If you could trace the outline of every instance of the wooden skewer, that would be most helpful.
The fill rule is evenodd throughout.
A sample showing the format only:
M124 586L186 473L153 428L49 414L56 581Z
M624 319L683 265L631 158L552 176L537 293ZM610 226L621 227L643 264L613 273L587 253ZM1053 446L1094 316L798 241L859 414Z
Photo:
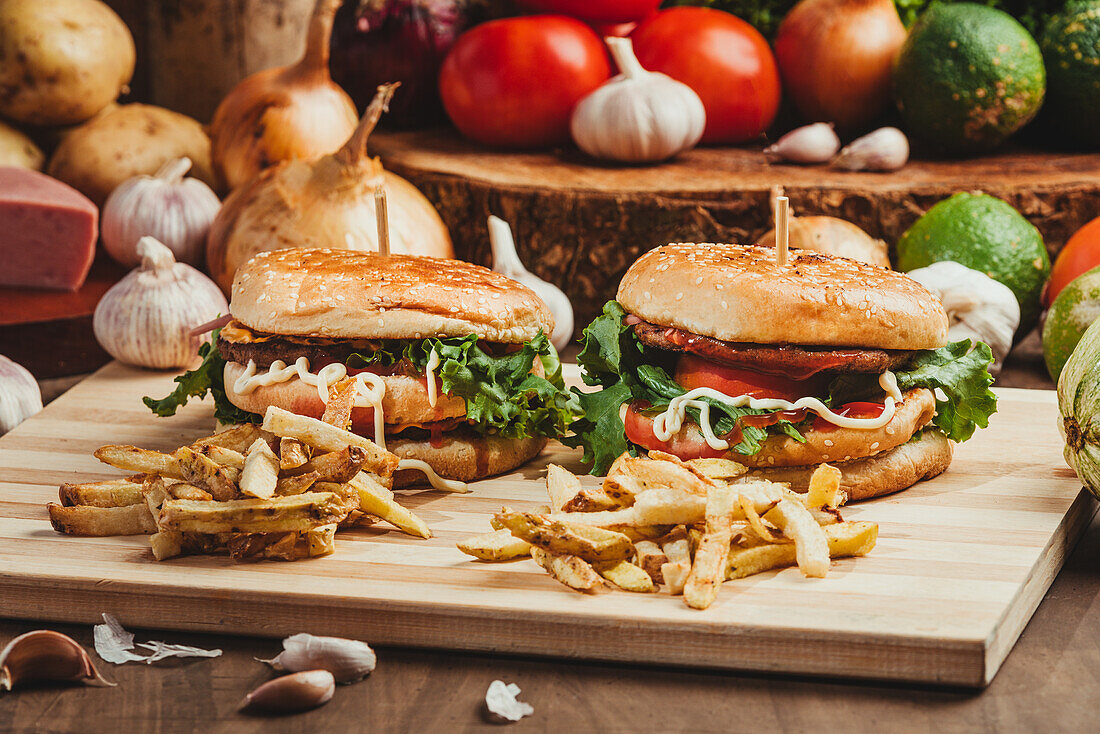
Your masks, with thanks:
M777 196L775 202L775 216L777 263L779 267L786 267L788 258L789 232L789 198L785 196Z
M386 193L385 189L383 185L379 185L375 190L374 194L376 207L377 226L378 236L378 253L388 256L390 253L390 242Z

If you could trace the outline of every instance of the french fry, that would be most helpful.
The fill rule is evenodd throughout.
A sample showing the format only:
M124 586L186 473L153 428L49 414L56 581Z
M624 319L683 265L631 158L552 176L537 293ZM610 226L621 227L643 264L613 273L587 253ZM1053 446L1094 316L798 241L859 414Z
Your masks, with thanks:
M640 567L626 560L620 561L595 562L591 565L601 576L620 589L631 592L646 593L657 591L653 580L647 572Z
M289 470L296 469L306 463L309 459L307 452L307 447L301 442L292 438L281 438L279 444L280 469L284 471Z
M513 512L498 514L497 518L513 535L554 554L578 556L586 561L602 561L621 560L633 556L633 543L626 535L609 530L554 521L533 513Z
M328 524L338 523L347 512L338 496L329 492L312 492L289 497L276 497L264 500L252 499L206 502L183 500L166 500L161 507L158 524L160 528L188 533L254 533L302 531Z
M804 575L811 577L826 577L830 564L828 542L824 531L803 504L792 500L783 499L772 509L765 514L765 518L780 528L787 537L791 538L794 543L798 567Z
M225 545L230 557L235 560L283 560L290 561L330 554L335 551L334 538L336 525L326 525L310 530L273 533L231 534Z
M550 519L600 527L690 524L704 519L705 498L674 489L662 488L647 490L636 496L633 506L619 510L585 513L552 513Z
M619 506L629 506L633 504L636 496L646 489L644 485L632 475L625 473L612 474L610 471L597 495L595 491L588 493L593 496L587 503L571 503L563 509L574 511L591 511L609 509Z
M119 507L142 503L142 485L128 480L109 480L100 482L84 483L64 483L59 488L59 498L62 505L67 506L85 505L101 507Z
M728 459L720 458L697 458L684 463L698 473L711 479L729 481L743 475L748 471L746 466Z
M310 557L315 557L331 554L335 552L335 534L337 529L337 525L326 525L306 531L306 537L309 544L309 553Z
M321 419L325 423L346 430L350 428L352 411L357 393L357 385L355 379L346 377L329 387L329 399Z
M739 495L738 503L752 533L764 541L772 543L778 543L791 542L791 540L781 534L776 534L771 528L767 526L758 512L752 499L744 495Z
M391 490L384 487L369 474L361 472L348 483L358 494L360 501L360 510L379 517L410 535L427 539L433 537L426 523L411 511L397 503Z
M201 447L196 451L220 466L232 468L238 470L242 470L245 462L245 456L242 452L216 445L207 444ZM261 437L255 440L262 442L267 443Z
M203 446L216 446L232 450L242 454L258 438L263 437L263 432L258 425L249 423L235 425L207 437L195 441L191 447L196 450L200 450Z
M669 558L655 541L649 540L635 541L635 547L637 563L651 578L654 583L663 585L664 581L661 571L662 566L669 562Z
M318 475L318 481L325 481L341 483L348 481L362 470L368 461L367 451L357 446L348 446L339 451L323 453L315 456L303 464L288 473L292 475L298 475L313 472Z
M173 531L160 531L153 533L150 537L150 546L155 559L159 561L178 556L183 553L183 537L181 533Z
M669 533L659 544L668 561L661 566L661 575L671 594L677 595L682 593L691 569L691 548L689 536L685 527L679 526Z
M457 543L457 548L462 552L484 561L502 561L528 557L531 552L531 545L525 541L512 535L507 529L501 529L467 538Z
M239 473L236 469L221 466L208 457L188 447L180 447L175 455L183 479L209 492L218 501L232 500L239 493L236 483Z
M114 467L129 471L166 476L177 479L185 478L175 457L171 455L127 445L105 445L96 450L93 455L101 461Z
M143 495L148 512L159 530L161 511L165 502L171 498L168 488L169 482L162 477L149 474L143 484Z
M705 497L709 488L714 485L714 481L692 470L688 465L678 460L674 461L663 458L657 459L638 457L629 457L623 460L622 470L636 478L642 484L642 490L661 488L671 488ZM669 456L656 452L650 452L659 456Z
M240 493L260 499L267 499L274 495L278 481L279 467L279 460L264 439L258 438L249 448L244 459L244 464L240 477Z
M560 511L581 490L581 484L579 478L559 465L549 464L547 468L546 483L550 506L552 511Z
M157 529L148 509L143 503L116 507L103 507L86 505L76 506L65 506L50 502L47 507L51 523L56 531L70 535L90 537L151 534Z
M312 487L316 482L320 480L320 475L316 472L309 472L309 473L279 478L277 481L275 493L280 496L286 496L304 493Z
M691 567L690 562L684 561L678 561L674 562L670 561L661 565L661 575L668 589L670 594L674 596L683 594L688 579L691 571Z
M738 496L734 488L728 485L723 484L710 487L706 502L706 529L697 550L683 591L685 603L692 608L705 609L712 604L725 577L726 564L732 541L732 523Z
M554 554L536 546L532 546L531 554L535 561L542 567L556 580L572 589L586 593L597 593L607 589L601 577L587 561L575 556Z
M213 500L212 495L204 490L191 484L184 482L179 482L168 485L167 491L170 496L175 499L182 499L202 501L208 501Z
M814 471L810 478L805 504L809 508L814 509L826 507L835 508L844 504L847 498L840 488L840 484L842 476L839 469L827 464L821 464Z
M263 428L278 436L297 439L310 446L325 451L339 451L348 446L357 446L366 450L367 454L365 468L384 477L390 477L396 469L399 460L397 456L379 447L371 440L312 418L298 415L271 405L265 415Z
M796 565L796 546L792 544L761 544L749 548L732 547L728 557L726 572L727 579L737 579L774 569ZM836 558L865 555L876 545L878 527L876 523L860 521L853 521L831 525L821 528L827 540L830 557Z

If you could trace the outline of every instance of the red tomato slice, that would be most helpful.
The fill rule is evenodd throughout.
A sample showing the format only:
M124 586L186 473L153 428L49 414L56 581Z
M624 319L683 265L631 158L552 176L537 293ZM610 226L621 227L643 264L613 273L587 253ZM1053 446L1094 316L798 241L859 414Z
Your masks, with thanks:
M699 458L720 458L726 455L728 451L713 449L708 445L699 427L693 423L685 423L681 431L671 436L669 441L662 441L656 437L653 430L654 416L640 412L644 409L635 403L630 403L624 418L625 434L629 441L648 450L660 450L674 455L684 460Z
M698 387L708 387L731 396L748 395L758 398L781 398L792 402L802 397L816 395L823 386L820 379L794 380L782 376L762 373L747 369L726 366L691 354L684 354L678 362L673 379L688 391Z
M846 403L834 412L841 416L862 419L869 419L878 418L885 411L885 403L861 402ZM814 416L813 428L818 431L827 432L835 430L838 426L819 416Z

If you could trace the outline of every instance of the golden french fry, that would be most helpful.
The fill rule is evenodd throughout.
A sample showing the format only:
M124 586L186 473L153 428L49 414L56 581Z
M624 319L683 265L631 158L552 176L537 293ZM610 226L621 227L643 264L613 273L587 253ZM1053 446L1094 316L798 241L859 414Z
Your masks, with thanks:
M691 569L683 592L685 603L694 609L707 609L716 598L720 585L725 578L726 562L730 550L733 532L732 524L738 497L736 490L729 485L721 484L710 488L707 496L705 513L706 528L694 557Z
M335 534L337 529L337 525L327 525L306 531L306 537L309 544L309 553L310 557L315 557L331 554L335 552Z
M158 529L160 525L160 514L165 502L171 498L168 488L170 482L162 477L148 474L143 484L143 495L146 506Z
M737 579L774 569L796 565L796 547L792 544L761 544L745 548L733 547L729 553L726 575L728 579ZM855 521L830 525L822 528L827 541L830 557L835 558L865 555L876 545L878 527L876 523Z
M197 452L205 456L218 465L239 470L243 469L245 461L245 455L238 451L220 446L207 444L200 447ZM267 444L261 437L256 440Z
M591 565L601 576L620 589L631 592L645 593L657 591L653 580L647 572L640 567L626 560L616 561L596 562Z
M714 481L694 471L685 463L674 457L657 459L641 457L631 457L623 460L622 470L636 478L641 485L642 491L661 488L671 488L705 497L709 488L714 485ZM671 456L656 452L649 452L653 455L664 457Z
M573 525L548 519L543 516L532 513L513 512L497 514L497 520L515 536L555 554L577 556L587 561L598 561L621 560L633 556L633 545L629 537L611 530L581 525Z
M587 561L575 556L555 554L533 545L531 551L532 558L556 580L572 589L586 593L596 593L607 589L601 577Z
M236 560L283 560L290 561L334 553L335 525L326 525L311 530L268 533L231 534L225 544L230 557Z
M183 553L183 537L181 533L173 531L161 531L153 533L150 537L150 546L155 559L159 561L178 556Z
M745 495L739 495L738 503L752 533L766 542L775 543L791 542L791 540L780 533L778 534L764 522L753 501Z
M281 438L279 444L280 468L282 471L296 469L306 463L309 459L307 452L307 447L301 442L292 438Z
M263 437L263 432L258 425L249 423L235 425L204 438L195 441L191 446L194 450L200 450L205 446L216 446L228 449L242 454L258 438Z
M809 508L835 508L844 504L847 498L844 492L840 490L841 471L837 468L827 464L821 464L814 471L810 478L805 504Z
M289 497L275 497L268 499L248 499L207 502L183 500L166 500L161 507L158 523L160 528L188 533L260 533L294 531L302 531L328 524L338 523L347 512L338 496L329 492L311 492Z
M362 470L368 460L367 452L359 446L349 446L339 451L325 453L317 455L298 467L287 472L292 475L298 475L312 472L318 474L318 481L325 481L341 483L348 481Z
M177 479L185 479L175 457L171 455L127 445L107 445L101 447L94 452L94 456L101 461L112 466L128 471L165 476Z
M732 480L747 473L747 467L741 464L725 458L699 458L683 462L690 468L699 474L714 480Z
M63 506L53 502L46 504L52 526L59 532L71 535L91 537L148 534L156 531L156 527L147 507L143 503L116 507L104 507L84 505L78 506Z
M188 447L181 447L175 454L183 479L209 492L218 501L232 500L238 493L236 482L239 476L239 471L230 467L223 467L204 455Z
M279 477L279 460L265 440L259 438L249 448L244 460L244 464L240 477L240 493L260 499L270 498L274 495Z
M390 477L396 469L399 460L397 456L381 448L369 439L309 417L298 415L271 405L265 415L263 428L280 437L294 438L321 451L339 451L348 446L358 446L367 451L367 458L364 467L383 477Z
M552 513L551 519L600 527L690 524L704 519L705 498L695 494L691 494L674 489L663 488L647 490L637 495L631 507L618 510L586 513Z
M167 485L167 491L170 496L175 499L182 499L202 501L208 501L213 500L212 495L204 490L191 484L184 482L179 482Z
M304 493L312 487L316 482L320 480L320 475L316 472L310 472L305 474L283 477L277 480L275 494L282 496L286 496Z
M641 540L635 542L635 547L637 563L651 578L656 584L664 584L661 568L664 564L669 562L669 558L654 540Z
M662 564L660 571L661 576L671 595L679 595L683 593L687 583L691 570L691 565L689 561L670 561Z
M574 497L581 491L581 483L578 477L557 464L549 464L547 468L546 483L550 506L552 511L559 511Z
M66 506L85 505L103 507L118 507L142 503L142 484L127 480L108 480L99 482L85 483L64 483L59 488L59 498L62 505Z
M365 512L379 517L410 535L427 539L433 537L426 523L411 511L396 502L392 491L384 487L371 475L361 472L347 483L358 493L360 501L359 509Z
M351 417L358 388L354 378L346 377L329 387L329 399L321 419L325 423L346 430L351 427Z
M457 548L462 552L484 561L503 561L529 556L531 551L531 545L525 541L512 535L507 529L501 529L467 538L457 543Z
M830 564L828 542L824 531L803 504L792 500L783 499L772 509L765 514L765 518L781 529L794 543L798 567L804 575L811 577L826 577Z

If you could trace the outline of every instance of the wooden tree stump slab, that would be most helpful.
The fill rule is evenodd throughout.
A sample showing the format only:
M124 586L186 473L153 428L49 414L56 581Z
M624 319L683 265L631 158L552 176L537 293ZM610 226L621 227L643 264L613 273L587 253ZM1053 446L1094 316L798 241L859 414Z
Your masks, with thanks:
M796 215L821 214L844 218L892 244L929 206L958 191L980 190L1010 202L1039 228L1053 256L1076 229L1100 214L1100 156L1016 150L968 161L920 160L893 174L840 172L821 166L768 165L758 148L706 148L693 150L672 162L654 166L617 167L594 164L575 149L522 153L492 151L468 142L449 129L377 134L371 139L372 153L381 157L386 167L410 180L435 204L451 232L458 257L487 264L490 260L486 218L491 212L511 222L522 259L534 273L561 286L574 302L579 331L614 293L623 272L642 252L671 241L751 242L770 227L769 193L774 185L784 186Z

